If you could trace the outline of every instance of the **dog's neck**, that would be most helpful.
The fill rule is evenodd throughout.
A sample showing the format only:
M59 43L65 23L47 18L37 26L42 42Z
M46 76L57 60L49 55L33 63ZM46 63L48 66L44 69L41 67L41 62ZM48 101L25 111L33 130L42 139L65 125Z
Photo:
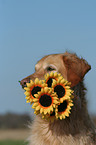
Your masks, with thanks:
M33 123L32 128L33 132L32 133L31 138L35 140L39 140L38 143L39 145L39 142L43 142L43 139L48 142L46 142L47 145L52 144L53 144L54 141L56 141L56 144L54 142L54 145L56 145L61 144L62 141L62 144L62 145L65 144L65 145L72 144L77 145L80 140L81 144L84 144L84 141L87 145L89 142L90 138L91 138L95 140L95 132L93 124L92 125L91 120L89 117L86 105L85 92L85 87L84 89L83 84L82 82L73 88L74 90L74 100L73 98L74 105L71 110L71 113L69 117L66 117L66 119L60 120L56 120L52 123L44 119L42 119L40 114L36 116L36 117ZM45 142L44 143L41 144L45 144Z

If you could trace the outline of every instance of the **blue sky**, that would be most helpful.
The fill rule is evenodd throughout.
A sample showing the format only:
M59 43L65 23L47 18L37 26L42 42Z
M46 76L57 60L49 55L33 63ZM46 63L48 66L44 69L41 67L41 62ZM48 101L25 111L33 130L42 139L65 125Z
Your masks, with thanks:
M30 104L26 104L24 92L18 82L18 81L34 72L34 67L37 61L45 55L55 53L62 53L68 50L77 53L77 55L86 59L92 67L91 71L85 76L85 83L88 90L86 97L88 101L88 108L90 113L96 114L96 0L91 1L87 0L83 1L84 0L78 1L75 0L71 1L72 0L67 1L63 0L59 1L55 0L51 0L47 1L43 0L39 0L35 1L31 0L0 0L0 71L0 109L0 113L12 112L21 113L27 112L31 113L32 111Z

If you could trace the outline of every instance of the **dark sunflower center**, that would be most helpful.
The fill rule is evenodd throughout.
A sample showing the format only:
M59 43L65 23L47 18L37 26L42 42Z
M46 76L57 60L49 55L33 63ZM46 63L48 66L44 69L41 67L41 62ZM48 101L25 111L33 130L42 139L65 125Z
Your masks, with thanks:
M39 100L39 102L43 107L47 107L51 105L52 101L52 98L48 95L45 94L41 96Z
M62 98L65 94L65 89L62 87L64 86L58 85L54 88L55 93L56 92L58 96L58 98Z
M41 92L41 87L37 86L33 88L31 92L32 96L35 98L34 94L37 94L40 90Z
M52 78L49 78L48 82L47 80L48 87L51 87L53 80Z
M65 101L59 105L58 106L58 112L64 112L67 108L67 101Z

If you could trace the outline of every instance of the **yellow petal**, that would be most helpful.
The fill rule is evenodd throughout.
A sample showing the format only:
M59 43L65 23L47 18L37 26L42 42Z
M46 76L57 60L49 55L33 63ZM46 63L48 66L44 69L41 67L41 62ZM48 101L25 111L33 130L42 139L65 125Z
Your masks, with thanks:
M46 83L42 83L42 87L47 87L47 84Z
M62 85L65 81L63 78L60 83L62 83Z
M56 106L56 104L53 104L54 109Z
M38 92L38 96L42 95L41 94L41 92Z
M25 83L27 84L27 88L28 86L29 88L33 86L32 85L31 83Z
M65 119L65 115L63 115L63 119Z
M52 97L57 98L58 98L57 94L54 92L52 95Z
M53 77L54 75L54 73L52 71L50 74L50 77Z
M40 113L43 113L44 111L44 109L42 107L40 110Z
M55 99L53 100L58 100L57 95L55 96L52 95L52 97Z
M71 86L71 82L68 82L67 85L70 86Z
M53 107L51 106L50 106L50 111L54 112L53 111Z
M37 107L32 106L32 109L35 109Z
M65 94L71 95L71 91L66 89L66 93Z
M46 118L44 117L46 116L42 115L42 119Z
M39 82L39 79L37 77L35 80L35 81L36 86Z
M34 107L38 106L38 103L34 103L32 107Z
M70 110L72 108L69 106L66 107Z
M38 115L39 113L39 111L36 111L35 109L34 114Z
M53 79L52 87L54 87L57 83L55 79Z
M30 100L27 100L26 103L30 103Z
M39 83L40 85L46 81L44 80L40 80Z
M38 100L39 99L35 98L34 97L33 102L38 102Z
M61 80L62 79L58 79L57 83L60 84Z
M35 84L34 83L31 79L30 82L31 84Z
M40 106L39 104L36 108L36 111L40 110Z
M30 96L24 98L28 100L29 98L30 100Z
M69 109L68 111L69 115L71 113Z
M29 91L30 91L30 88L26 87L24 87L24 90Z
M58 119L58 114L56 112L55 115L56 119Z
M34 99L30 98L30 102L33 102L33 100Z
M26 91L24 94L27 96L31 95L29 94L31 93Z
M44 113L46 116L47 113L47 109L44 109Z
M60 117L61 121L62 119L62 114Z
M68 112L65 112L65 115L68 116Z
M45 80L39 80L43 82L41 83L45 83Z
M59 78L60 82L63 78L61 75Z
M48 77L49 79L49 73L48 73L44 76L46 80Z
M72 100L74 97L73 95L70 96Z
M57 107L55 110L56 114L58 111Z
M45 93L47 93L49 89L48 87L45 87L44 90Z
M44 89L42 87L41 92L42 93L44 93Z
M54 77L57 77L58 75L56 71L54 74Z
M67 79L64 84L67 85L68 83Z
M38 94L34 94L35 98L38 98L40 96Z
M62 99L64 98L60 98L60 103L63 103L64 100Z
M47 109L48 114L50 114L50 108Z
M66 89L70 89L70 86L66 86Z
M70 106L73 106L72 102L71 104L70 102Z
M58 74L58 77L62 76L60 75L62 74L55 72Z
M56 100L54 100L54 103L56 104L60 103Z
M49 89L48 93L51 94L53 90L53 88L51 89Z

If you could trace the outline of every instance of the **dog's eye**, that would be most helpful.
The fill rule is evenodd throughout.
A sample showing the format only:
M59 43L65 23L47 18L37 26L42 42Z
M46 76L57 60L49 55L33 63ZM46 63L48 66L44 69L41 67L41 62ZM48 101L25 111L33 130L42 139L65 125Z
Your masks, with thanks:
M48 68L47 66L47 71L54 71L56 69L54 68L53 68L49 66Z

